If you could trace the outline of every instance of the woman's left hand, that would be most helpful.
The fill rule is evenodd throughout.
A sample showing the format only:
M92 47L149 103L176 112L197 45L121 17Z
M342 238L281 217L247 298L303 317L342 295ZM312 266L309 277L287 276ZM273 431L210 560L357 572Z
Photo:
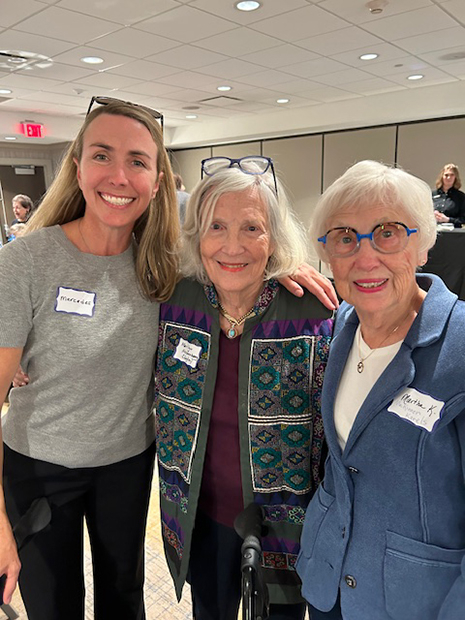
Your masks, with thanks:
M303 296L304 292L303 287L316 296L328 309L333 310L338 308L339 304L335 290L330 280L311 266L304 262L292 276L288 276L280 279L279 283L297 297Z

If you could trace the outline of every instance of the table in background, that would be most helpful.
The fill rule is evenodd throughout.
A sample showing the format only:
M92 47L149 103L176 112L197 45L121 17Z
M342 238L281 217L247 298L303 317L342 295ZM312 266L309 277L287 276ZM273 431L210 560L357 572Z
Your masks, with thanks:
M458 295L459 299L465 300L465 229L454 229L449 231L439 231L435 246L431 249L428 255L428 260L422 270L427 273L432 273L441 277L449 289Z

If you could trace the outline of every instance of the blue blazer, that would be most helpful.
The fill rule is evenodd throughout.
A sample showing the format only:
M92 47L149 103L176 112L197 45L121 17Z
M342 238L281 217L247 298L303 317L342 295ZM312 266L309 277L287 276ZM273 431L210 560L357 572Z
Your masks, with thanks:
M324 479L307 510L297 568L303 583L303 596L316 608L326 612L333 607L340 589L343 620L465 620L465 305L434 275L419 275L418 282L428 293L417 316L398 353L374 386L360 409L343 452L338 444L333 417L333 405L338 386L359 321L354 308L344 303L339 310L323 387L322 410L329 452ZM412 416L388 411L406 394ZM430 430L425 420L428 416L435 422ZM425 417L419 413L424 406Z

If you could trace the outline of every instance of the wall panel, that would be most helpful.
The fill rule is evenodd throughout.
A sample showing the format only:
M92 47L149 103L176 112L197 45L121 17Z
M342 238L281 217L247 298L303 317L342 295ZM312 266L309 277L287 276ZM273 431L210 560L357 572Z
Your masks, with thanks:
M399 126L398 149L398 164L413 174L425 180L432 188L439 172L446 163L455 163L459 168L463 182L465 183L465 118L435 121Z
M201 160L211 156L211 147L204 147L206 148L179 150L170 152L173 171L181 175L187 192L190 193L201 178Z
M324 175L324 190L349 167L360 160L371 159L390 164L395 163L396 126L383 127L333 133L325 135L324 144L324 161L323 165Z

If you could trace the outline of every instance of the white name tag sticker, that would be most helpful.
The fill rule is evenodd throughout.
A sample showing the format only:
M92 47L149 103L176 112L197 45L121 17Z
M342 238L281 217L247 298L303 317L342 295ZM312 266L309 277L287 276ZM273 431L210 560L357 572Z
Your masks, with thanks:
M443 408L445 403L430 396L422 393L412 388L407 388L399 393L388 408L388 411L393 413L419 427L431 432L436 424L440 419Z
M182 338L180 339L173 357L185 363L192 368L196 368L201 353L202 347L193 344L187 341Z
M94 313L96 300L96 293L90 292L64 287L58 287L55 307L55 311L63 313L92 317Z

